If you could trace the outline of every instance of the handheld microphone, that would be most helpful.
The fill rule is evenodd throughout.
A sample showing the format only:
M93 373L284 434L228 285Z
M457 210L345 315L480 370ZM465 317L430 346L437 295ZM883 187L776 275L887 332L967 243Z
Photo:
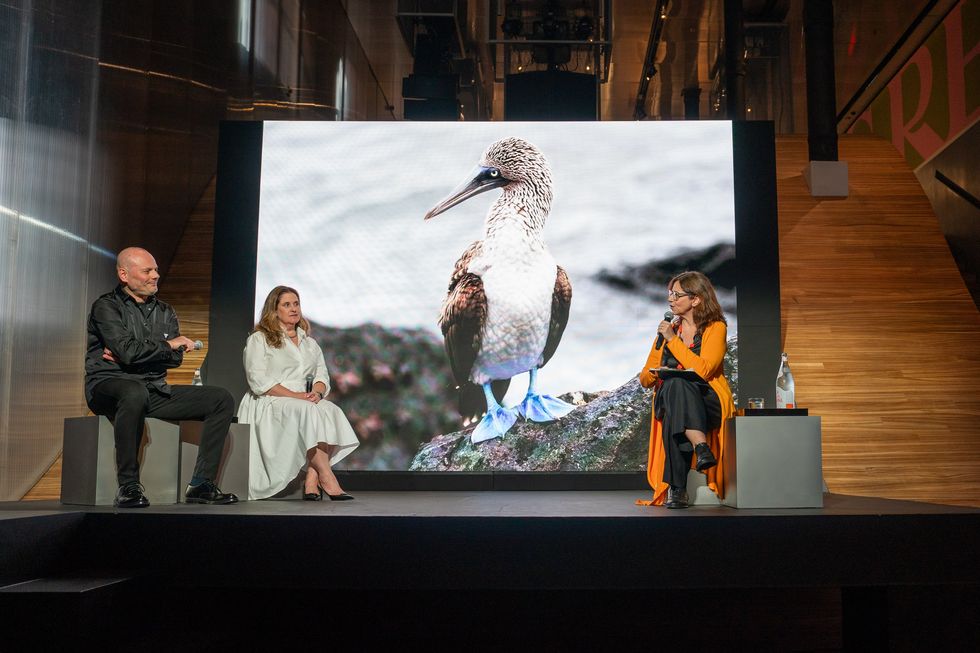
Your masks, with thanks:
M193 350L199 350L203 349L203 343L199 340L195 340ZM185 345L180 345L178 348L179 351L184 352L188 349Z
M658 335L655 346L655 349L659 350L663 346L664 340L664 336L662 333L658 333ZM664 321L672 321L674 316L672 312L669 310L664 313Z
M306 392L308 393L312 392L314 376L313 374L308 374L306 377Z

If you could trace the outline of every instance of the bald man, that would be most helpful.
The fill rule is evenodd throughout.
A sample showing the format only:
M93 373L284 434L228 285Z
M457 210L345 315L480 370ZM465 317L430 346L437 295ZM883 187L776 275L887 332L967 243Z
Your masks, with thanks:
M149 505L139 480L138 455L145 417L203 420L202 438L193 478L185 493L187 503L230 504L239 501L235 495L222 492L214 483L224 443L234 412L234 401L226 389L210 386L170 386L166 381L167 370L182 365L184 349L194 349L195 342L180 334L177 317L172 307L156 298L160 273L154 257L145 249L130 247L121 251L117 258L118 287L94 301L89 317L85 391L88 404L94 413L113 419L117 472L119 488L113 504L120 508L141 508Z

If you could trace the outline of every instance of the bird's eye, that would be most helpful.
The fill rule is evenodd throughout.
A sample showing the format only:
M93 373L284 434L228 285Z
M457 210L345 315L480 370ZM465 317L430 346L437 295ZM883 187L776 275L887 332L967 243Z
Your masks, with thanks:
M493 178L499 177L501 175L500 174L499 170L493 169L492 168L489 172L489 176Z

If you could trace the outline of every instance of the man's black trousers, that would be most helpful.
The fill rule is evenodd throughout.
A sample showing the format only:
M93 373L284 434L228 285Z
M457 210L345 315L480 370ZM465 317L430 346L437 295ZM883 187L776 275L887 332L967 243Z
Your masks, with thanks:
M146 417L174 420L203 420L202 437L194 472L194 477L215 480L224 444L234 413L234 400L225 388L213 386L170 386L172 394L168 396L148 387L144 382L126 379L108 379L94 386L89 406L94 413L107 416L113 420L118 482L120 486L139 481L138 453Z

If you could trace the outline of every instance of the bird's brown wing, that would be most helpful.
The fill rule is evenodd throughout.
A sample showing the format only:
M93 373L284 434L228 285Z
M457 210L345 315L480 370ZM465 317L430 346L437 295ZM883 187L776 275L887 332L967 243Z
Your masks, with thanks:
M444 304L439 322L445 341L445 346L457 385L467 382L480 347L482 328L486 319L487 305L482 281L479 276L472 274L464 274L453 286Z
M542 357L542 367L546 365L555 352L568 322L572 293L571 285L565 270L558 265L554 291L552 299L552 309L548 335Z
M482 330L487 317L487 302L482 280L478 275L466 271L471 259L480 253L482 242L478 240L466 250L457 262L449 285L448 294L442 308L439 323L443 335L447 354L459 391L459 403L460 413L464 418L477 417L486 411L486 402L482 389L469 380L481 343ZM498 402L502 399L510 382L506 381L494 381L492 388Z

